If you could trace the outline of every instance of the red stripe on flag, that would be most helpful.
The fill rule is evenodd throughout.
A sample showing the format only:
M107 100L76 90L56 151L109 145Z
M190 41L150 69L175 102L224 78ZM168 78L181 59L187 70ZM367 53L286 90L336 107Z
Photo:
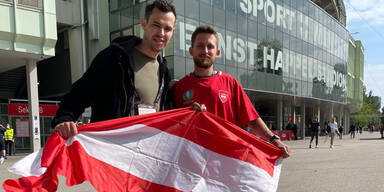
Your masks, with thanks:
M94 125L88 124L79 128L79 131L94 131L109 130L131 126L137 124L143 124L160 130L189 140L205 148L223 155L247 162L263 169L273 177L274 163L282 153L278 148L251 134L229 122L208 112L198 112L185 107L180 109L166 111L154 114L150 114L139 116L130 117L101 122ZM164 117L169 120L164 121ZM265 162L266 160L270 163Z
M56 191L58 182L56 175L62 175L67 178L66 183L67 186L71 186L79 184L87 180L92 184L97 191L122 191L139 192L156 191L179 192L179 190L167 186L161 185L144 180L99 160L94 158L87 153L79 142L76 141L68 147L64 146L54 148L62 148L59 155L55 159L50 166L50 168L40 177L30 176L32 177L23 177L16 180L8 180L4 182L3 186L6 191L25 191L25 189L29 189L32 191ZM57 134L55 136L51 136L52 140L61 140ZM44 156L41 164L45 164L48 162L44 162Z

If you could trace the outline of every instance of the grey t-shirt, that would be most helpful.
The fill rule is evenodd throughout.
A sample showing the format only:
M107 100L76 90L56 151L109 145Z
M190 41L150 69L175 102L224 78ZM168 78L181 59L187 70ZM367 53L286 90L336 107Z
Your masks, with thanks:
M135 74L135 87L141 99L141 102L136 104L142 104L153 105L157 95L159 87L159 64L157 60L150 57L144 54L138 50L134 48L135 68L134 70ZM156 111L159 111L159 105L158 103L155 105Z

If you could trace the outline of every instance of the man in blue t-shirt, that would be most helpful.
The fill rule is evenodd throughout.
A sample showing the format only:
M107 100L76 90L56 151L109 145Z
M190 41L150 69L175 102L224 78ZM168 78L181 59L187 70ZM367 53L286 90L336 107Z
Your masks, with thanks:
M318 146L318 137L320 130L320 122L319 124L318 120L316 115L311 121L309 125L310 126L311 138L309 146L309 148L312 148L312 145L311 145L314 138L316 138L315 142L316 144L316 149Z

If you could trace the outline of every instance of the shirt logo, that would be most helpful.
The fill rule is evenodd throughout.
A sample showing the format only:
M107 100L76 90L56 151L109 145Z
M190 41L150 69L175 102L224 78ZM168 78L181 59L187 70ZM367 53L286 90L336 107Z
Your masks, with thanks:
M186 101L192 99L193 95L193 94L192 90L187 90L189 91L184 92L183 96L183 100Z
M228 92L223 90L219 90L219 94L218 92L219 96L219 100L220 99L222 103L226 103L228 99L229 95L229 93Z

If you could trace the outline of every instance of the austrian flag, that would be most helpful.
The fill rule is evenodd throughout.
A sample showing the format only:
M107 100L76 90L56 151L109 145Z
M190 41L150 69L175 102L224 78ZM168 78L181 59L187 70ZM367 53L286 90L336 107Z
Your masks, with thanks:
M198 112L185 108L94 123L78 127L79 134L67 140L62 139L57 133L53 133L43 149L24 158L14 164L8 171L24 176L16 180L8 180L4 182L3 186L6 191L57 191L58 182L57 175L62 175L66 177L66 186L78 185L87 179L97 191L106 191L159 192L164 191L168 192L189 191L198 192L273 191L277 190L281 167L281 151L274 146L252 135L235 125L207 112Z

